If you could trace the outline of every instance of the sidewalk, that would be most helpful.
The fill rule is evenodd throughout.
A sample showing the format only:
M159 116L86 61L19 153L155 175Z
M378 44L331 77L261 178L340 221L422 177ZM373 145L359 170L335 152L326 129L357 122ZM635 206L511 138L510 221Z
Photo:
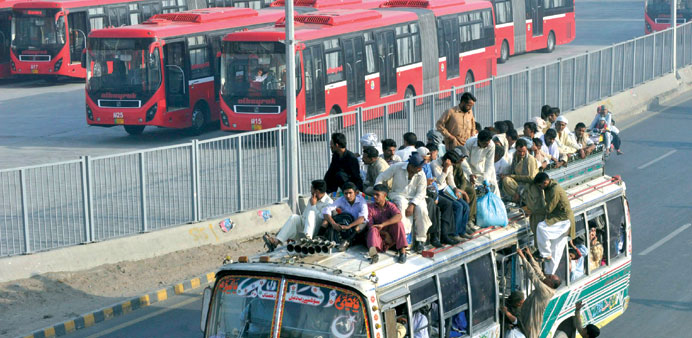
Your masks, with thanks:
M206 274L219 268L227 255L236 260L238 256L255 254L263 250L262 240L254 240L213 245L175 252L154 258L104 265L88 270L75 272L51 273L0 284L0 336L5 337L23 336L44 328L75 319L99 309L104 308L169 287L187 280L186 289L190 287L189 280ZM73 322L78 324L94 320L93 315ZM49 336L54 330L46 330ZM69 332L73 327L64 327Z

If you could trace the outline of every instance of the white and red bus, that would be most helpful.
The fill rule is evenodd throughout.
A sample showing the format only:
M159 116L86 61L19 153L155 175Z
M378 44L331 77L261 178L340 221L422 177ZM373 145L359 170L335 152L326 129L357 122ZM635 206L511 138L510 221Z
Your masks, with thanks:
M6 78L10 76L10 53L11 31L12 6L20 0L0 0L0 79Z
M140 134L147 125L174 128L190 128L194 134L200 133L208 121L219 121L219 100L218 63L222 38L230 32L270 25L283 18L285 9L276 3L271 8L255 10L247 8L225 8L193 10L175 14L159 14L143 24L94 31L89 35L87 83L86 87L87 123L91 125L104 126L122 125L129 134ZM315 6L377 6L380 2L362 2L358 0L343 2L336 0L319 0L304 4L296 2L295 11L299 13L313 11Z
M496 71L496 55L491 2L460 3L454 0L432 0L428 1L388 1L377 10L336 10L320 11L296 16L295 38L298 42L296 58L297 90L297 118L302 121L353 110L357 108L382 104L421 94L434 92L493 76ZM286 123L285 63L284 24L280 22L274 27L238 32L228 35L224 40L221 71L222 129L230 131L256 130ZM315 130L300 130L305 133L324 133L324 128L316 126ZM356 121L342 121L344 127ZM256 76L260 72L269 76Z
M647 34L666 29L671 27L671 4L669 0L645 0L645 33ZM692 19L692 1L679 1L677 4L677 24L679 25L687 22Z
M504 63L512 55L539 50L552 52L556 45L567 44L575 39L575 19L574 0L492 0L495 14L496 30L496 46L498 53L498 63Z

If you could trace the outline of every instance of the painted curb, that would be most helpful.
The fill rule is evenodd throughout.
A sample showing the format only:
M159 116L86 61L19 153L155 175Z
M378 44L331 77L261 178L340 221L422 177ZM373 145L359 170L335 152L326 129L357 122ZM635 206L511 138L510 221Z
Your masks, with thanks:
M38 330L22 337L27 338L46 338L66 335L75 331L93 326L94 324L102 322L163 301L167 300L169 296L177 295L198 288L203 285L209 284L215 282L215 272L211 272L201 276L193 278L171 286L120 302L80 316L73 319Z

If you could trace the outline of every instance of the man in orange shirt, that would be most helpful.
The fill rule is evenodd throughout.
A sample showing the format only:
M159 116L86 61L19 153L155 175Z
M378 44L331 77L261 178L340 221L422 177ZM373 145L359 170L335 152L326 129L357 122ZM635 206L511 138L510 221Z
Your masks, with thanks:
M446 110L436 124L437 130L441 132L445 138L445 145L447 150L454 149L455 147L465 145L467 139L476 134L476 124L472 109L477 99L471 93L467 92L462 95L458 106Z

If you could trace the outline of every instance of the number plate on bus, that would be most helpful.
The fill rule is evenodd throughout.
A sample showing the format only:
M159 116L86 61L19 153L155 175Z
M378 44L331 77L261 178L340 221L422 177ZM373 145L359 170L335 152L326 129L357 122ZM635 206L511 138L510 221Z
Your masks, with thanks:
M118 124L124 124L124 119L122 118L115 118L114 120L115 122L113 123Z
M34 74L38 74L38 69L33 69L30 71Z

